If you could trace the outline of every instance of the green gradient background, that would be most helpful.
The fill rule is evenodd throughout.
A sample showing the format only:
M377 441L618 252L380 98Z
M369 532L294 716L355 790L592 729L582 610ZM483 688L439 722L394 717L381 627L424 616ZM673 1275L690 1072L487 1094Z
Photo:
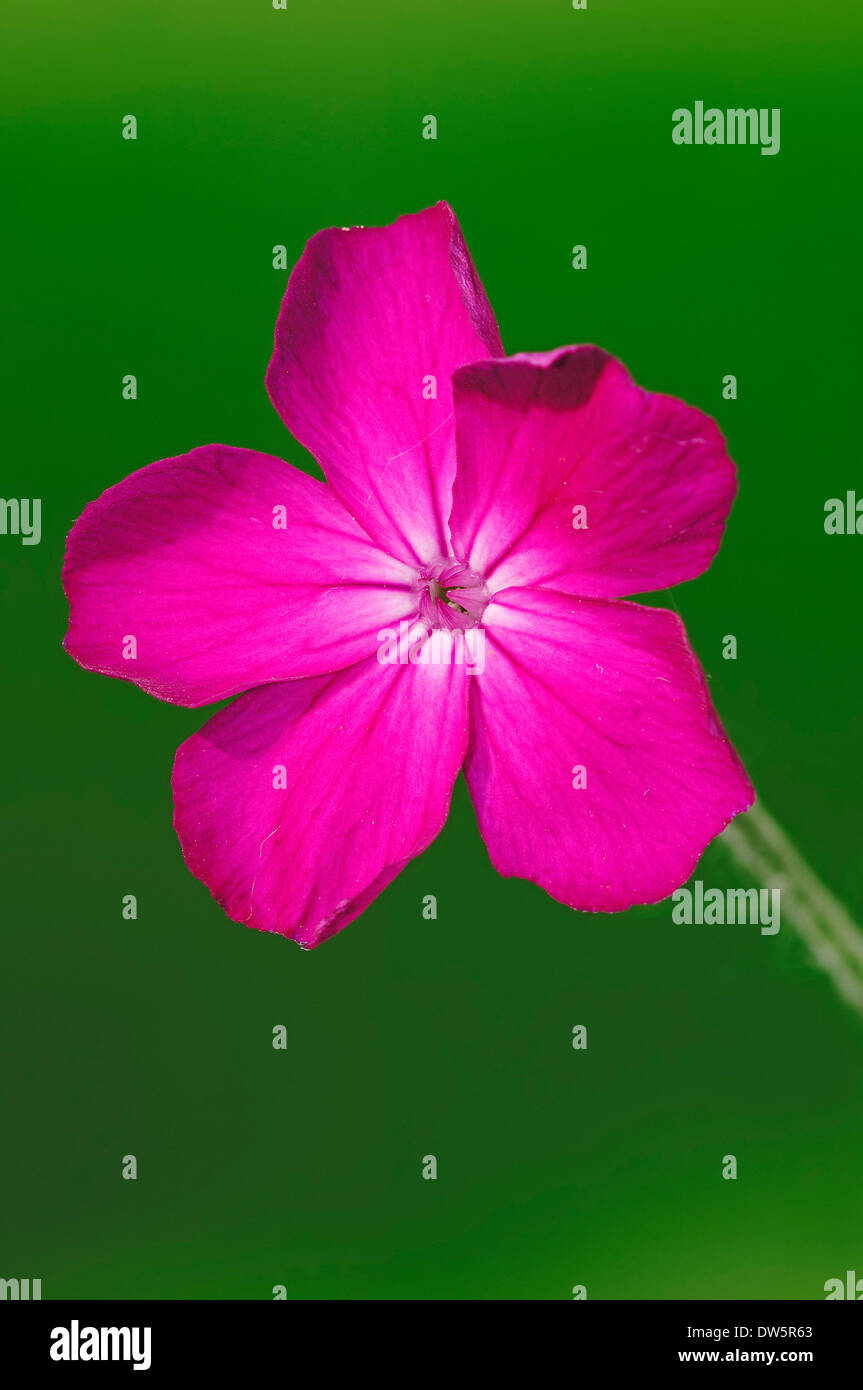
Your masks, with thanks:
M4 1080L0 1276L42 1277L44 1297L268 1298L283 1283L290 1298L563 1299L581 1282L591 1298L822 1298L825 1279L863 1268L863 1026L810 963L788 925L773 939L747 928L674 927L667 905L611 918L574 915L530 885L493 874L462 782L444 834L354 925L312 954L230 923L184 867L171 824L170 771L175 747L207 718L81 671L60 650L67 611L58 580L66 531L87 500L146 462L216 439L303 461L265 397L264 376L285 275L271 268L271 246L285 242L292 263L313 231L330 224L381 223L445 196L455 206L511 352L592 340L621 356L642 385L682 396L717 415L740 469L741 491L721 553L708 575L674 593L723 718L765 800L827 883L863 918L859 800L861 539L824 536L823 501L862 484L859 435L859 69L863 20L852 4L592 0L582 14L564 0L325 3L95 3L49 9L16 0L6 32L4 280L13 315L2 374L9 398L2 495L43 497L43 543L34 549L0 536L5 649L2 846ZM671 110L701 98L709 104L782 108L782 152L672 146ZM716 845L698 875L719 887L739 880ZM572 243L588 244L589 270L570 269ZM423 894L439 895L439 921L421 920ZM138 375L138 402L121 401L121 376ZM123 1154L138 1155L138 1182L120 1180ZM120 919L124 893L138 894L138 922ZM738 1156L739 1181L720 1180L723 1154ZM139 118L137 144L119 138L126 112ZM740 399L722 402L721 377L736 373ZM420 1180L425 1153L438 1155L439 1181ZM437 143L419 138L424 114L439 117ZM574 1023L590 1030L586 1054L569 1046ZM719 657L726 632L739 638L737 663ZM276 1023L288 1027L288 1052L271 1049Z

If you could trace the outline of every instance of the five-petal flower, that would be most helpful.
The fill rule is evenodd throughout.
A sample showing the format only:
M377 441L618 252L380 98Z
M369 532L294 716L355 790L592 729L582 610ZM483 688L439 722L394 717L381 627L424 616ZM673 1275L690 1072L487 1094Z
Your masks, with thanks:
M131 680L163 700L193 707L240 694L179 749L174 768L175 823L187 863L234 919L314 947L352 921L443 827L456 774L463 767L493 864L502 874L526 877L572 908L613 911L666 897L688 877L707 842L752 801L752 788L721 726L678 617L621 598L667 587L700 574L714 558L735 492L735 472L716 424L696 408L637 388L621 364L594 346L505 358L494 318L451 209L440 204L383 228L329 229L312 238L290 280L277 325L267 389L286 427L320 461L326 485L270 456L216 444L150 464L88 506L70 534L64 576L71 612L66 648L83 667ZM427 631L481 628L487 646L481 675L460 662L379 661L381 632L415 622Z

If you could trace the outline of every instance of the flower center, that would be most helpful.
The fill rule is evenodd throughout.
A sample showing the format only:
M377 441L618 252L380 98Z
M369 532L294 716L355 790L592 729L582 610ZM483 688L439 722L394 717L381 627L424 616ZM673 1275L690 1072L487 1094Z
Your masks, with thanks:
M419 619L429 628L466 629L480 626L483 612L491 597L483 577L453 557L447 557L425 567L418 576L420 591Z

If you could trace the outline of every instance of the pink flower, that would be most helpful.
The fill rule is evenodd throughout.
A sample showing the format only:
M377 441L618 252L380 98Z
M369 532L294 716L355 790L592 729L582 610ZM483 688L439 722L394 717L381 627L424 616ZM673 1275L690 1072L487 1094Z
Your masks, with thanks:
M89 505L70 533L64 577L72 615L65 648L84 668L131 680L162 700L195 707L246 691L179 748L174 769L175 824L187 863L233 919L313 947L351 922L443 828L456 775L463 768L492 861L500 874L526 877L572 908L608 912L663 899L688 878L706 844L753 801L752 789L715 713L700 668L676 615L620 599L692 579L710 565L735 493L735 472L716 424L694 407L637 388L620 362L590 345L504 358L495 320L452 211L444 202L385 228L328 229L312 238L291 277L280 312L266 385L287 429L320 461L328 486L268 455L216 444L146 466ZM379 660L382 634L419 621L429 630L484 638L484 669L456 660Z

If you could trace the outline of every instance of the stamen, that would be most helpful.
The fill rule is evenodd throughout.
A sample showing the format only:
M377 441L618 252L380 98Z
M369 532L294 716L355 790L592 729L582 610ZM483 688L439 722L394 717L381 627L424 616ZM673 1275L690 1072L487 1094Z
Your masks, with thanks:
M480 625L482 614L491 596L482 577L454 557L436 561L420 574L419 579L424 588L420 603L420 617L430 627L471 627Z

